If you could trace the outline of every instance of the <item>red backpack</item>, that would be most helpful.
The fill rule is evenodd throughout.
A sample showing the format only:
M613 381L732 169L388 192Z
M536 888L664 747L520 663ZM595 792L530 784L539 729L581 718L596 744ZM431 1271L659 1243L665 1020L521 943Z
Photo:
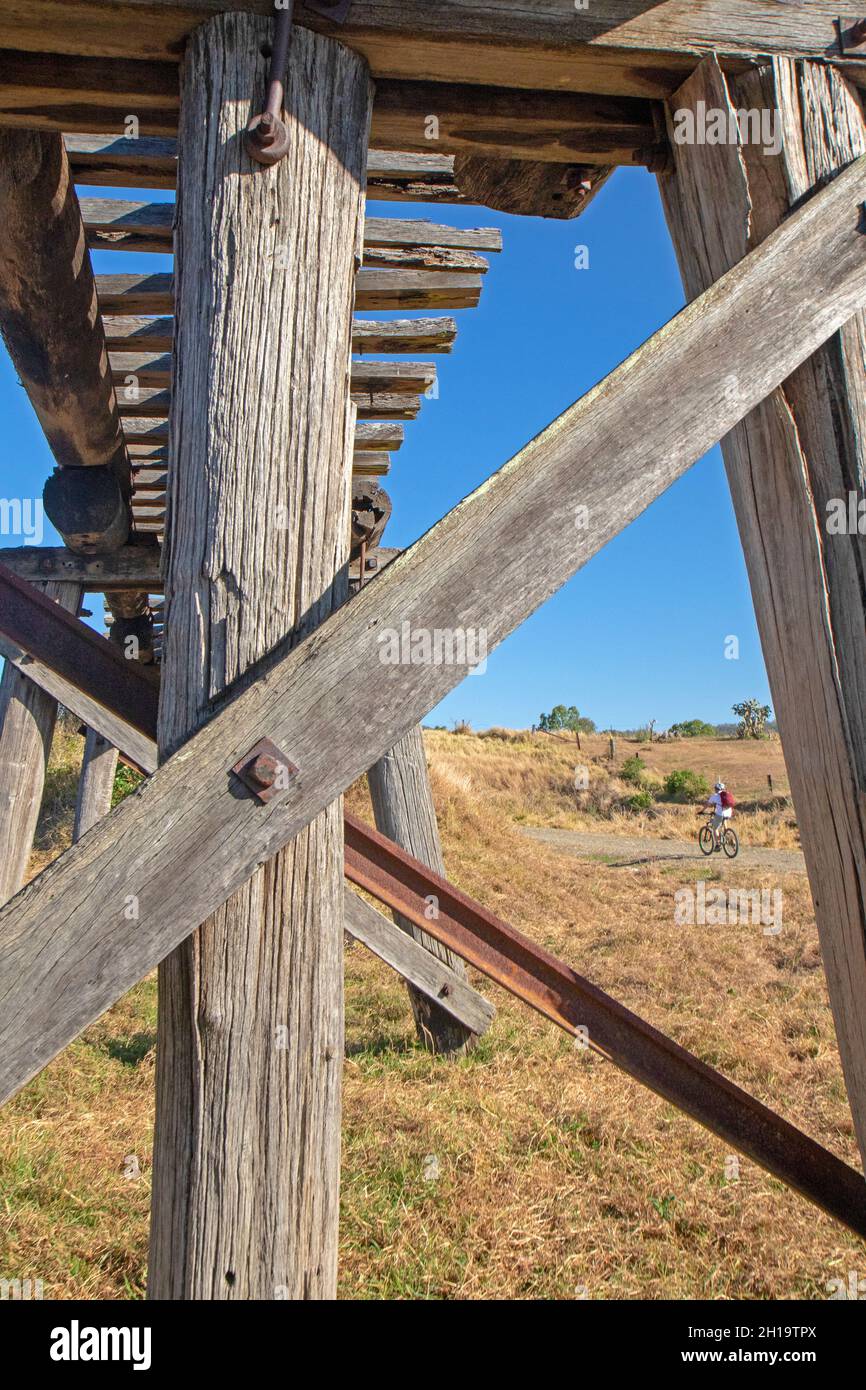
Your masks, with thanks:
M732 810L735 805L735 801L732 795L728 790L725 790L720 793L720 799L722 808L726 810L728 809Z

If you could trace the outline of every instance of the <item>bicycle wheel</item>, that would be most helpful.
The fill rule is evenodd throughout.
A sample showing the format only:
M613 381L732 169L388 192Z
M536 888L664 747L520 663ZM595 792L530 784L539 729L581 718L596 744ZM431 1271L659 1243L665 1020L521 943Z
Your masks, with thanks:
M739 849L739 843L737 834L732 828L726 827L723 833L722 842L725 855L730 858L736 857Z
M699 846L703 854L709 855L713 852L714 846L714 838L712 830L707 824L700 828L698 839Z

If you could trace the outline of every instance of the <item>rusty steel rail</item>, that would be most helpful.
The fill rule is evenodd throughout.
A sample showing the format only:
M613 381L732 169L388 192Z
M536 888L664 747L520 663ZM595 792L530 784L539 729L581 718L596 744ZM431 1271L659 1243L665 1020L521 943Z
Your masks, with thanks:
M351 881L449 947L469 963L570 1034L585 1037L589 1047L689 1115L858 1234L866 1238L866 1180L864 1176L560 961L349 812L345 816L345 873ZM437 913L430 915L431 898L437 903Z
M571 1035L584 1036L589 1047L695 1119L850 1228L866 1238L866 1178L563 963L350 813L345 814L345 874L351 881L449 947L469 963ZM123 658L111 644L0 564L0 632L121 718L155 739L158 697L157 674ZM437 904L437 914L430 915L431 897Z
M125 658L120 649L63 609L33 585L19 578L0 561L0 632L17 646L140 731L155 738L159 685L157 675L139 663Z

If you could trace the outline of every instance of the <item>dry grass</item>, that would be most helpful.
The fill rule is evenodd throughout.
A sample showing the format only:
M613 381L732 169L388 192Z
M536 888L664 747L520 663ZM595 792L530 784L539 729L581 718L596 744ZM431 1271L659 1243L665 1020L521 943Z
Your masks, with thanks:
M500 1012L473 1056L452 1066L417 1049L405 995L394 974L354 945L346 966L347 1036L340 1291L343 1298L824 1298L827 1280L862 1267L862 1244L744 1159L736 1182L726 1172L726 1148L688 1120L483 981ZM857 1155L839 1067L806 881L802 874L773 882L731 865L725 873L733 885L782 887L785 930L774 938L751 926L685 928L673 922L673 892L687 880L681 864L618 868L561 857L514 829L520 816L551 824L574 811L566 786L570 752L537 740L430 734L428 745L449 873L460 885L851 1162ZM0 1118L0 1275L44 1278L47 1296L139 1297L144 1276L151 1134L155 985L142 983L11 1103ZM348 796L354 810L369 814L365 788L359 784ZM678 745L672 766L701 766ZM743 798L748 779L722 767ZM691 879L709 868L696 862Z
M659 838L694 838L698 823L695 806L658 800L648 812L633 811L624 804L639 789L617 776L626 760L638 755L645 764L647 783L660 793L663 780L673 770L687 768L703 775L709 785L721 777L731 788L737 800L737 826L743 844L782 849L799 847L798 828L788 801L789 786L779 739L756 741L693 739L651 744L617 738L615 762L609 762L607 736L582 734L580 751L572 736L553 736L493 728L474 735L429 731L426 735L428 748L438 770L470 795L476 790L497 813L511 823ZM574 790L577 767L588 769L589 791ZM774 779L772 796L767 783L768 773Z

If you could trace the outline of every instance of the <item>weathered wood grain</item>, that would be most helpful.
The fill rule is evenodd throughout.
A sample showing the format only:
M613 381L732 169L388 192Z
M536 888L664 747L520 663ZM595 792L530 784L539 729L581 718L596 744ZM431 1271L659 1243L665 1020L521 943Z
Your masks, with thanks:
M421 729L417 724L368 770L368 781L376 826L385 835L444 877L445 869ZM473 1030L456 1022L451 1011L443 1012L427 992L409 988L419 1041L435 1053L455 1057L465 1054L474 1044ZM414 938L427 953L443 962L457 975L465 981L465 967L462 960L434 937L423 932L407 919L395 913L397 928Z
M372 87L365 62L333 40L294 31L284 94L290 149L282 162L265 171L252 165L241 143L251 95L264 89L271 23L239 13L203 25L190 42L184 67L177 242L179 302L171 423L170 518L166 543L166 625L159 721L160 754L168 758L207 717L213 700L281 638L297 644L346 596L350 459L354 412L348 398L353 280L363 232L363 195ZM178 949L160 966L154 1178L148 1291L151 1298L318 1299L336 1295L343 1034L343 854L341 801L338 795L294 842L268 861ZM274 286L274 252L285 243L298 249Z
M476 271L386 270L362 268L357 275L355 306L359 311L386 311L393 308L424 310L470 308L478 304L483 280ZM172 313L174 304L173 278L169 273L143 274L96 275L100 312L109 315L159 315ZM274 261L282 254L282 242L273 253Z
M502 83L521 88L669 96L704 54L712 51L746 59L768 54L838 58L840 52L835 22L841 14L844 29L863 17L854 0L819 0L781 5L768 0L704 0L698 5L677 0L648 3L632 0L594 0L583 10L557 0L474 0L432 5L429 0L371 0L355 2L346 24L339 29L339 39L367 57L374 77L424 78L437 82ZM240 7L271 15L271 0L138 0L134 5L105 0L68 0L61 12L53 0L5 0L0 20L0 43L13 48L126 58L133 51L148 59L176 63L189 33L212 14ZM333 34L333 24L299 4L296 23Z
M422 220L368 217L365 221L364 248L415 250L422 247L476 251L500 252L502 248L502 234L497 228L458 228ZM87 233L103 232L109 234L128 232L151 238L157 244L152 249L171 252L175 206L174 202L148 202L108 198L82 197L80 203L82 216Z
M292 838L465 677L467 664L383 660L403 630L484 631L489 652L866 303L866 241L860 229L860 205L866 197L866 160L861 159L792 215L781 227L558 419L298 647L281 646L152 779L0 911L0 1097L18 1088ZM282 746L300 771L288 789L264 807L245 794L229 770L261 735ZM512 544L519 528L533 535L533 565ZM739 390L730 391L729 348L738 342ZM131 893L139 906L137 922L123 917ZM55 904L62 893L65 919L58 924Z
M866 1162L866 606L866 539L858 533L830 534L828 521L831 499L864 496L866 423L866 318L858 311L723 440L723 452L747 564L758 625L804 849L844 1073L861 1151ZM703 99L710 108L776 111L782 134L782 154L766 154L759 144L676 147L677 175L660 183L687 291L692 296L765 239L809 191L866 152L866 128L859 102L837 73L814 64L776 63L736 82L730 94L718 65L709 58L672 99L672 108L689 109ZM731 359L732 390L743 380L739 360Z
M415 419L420 409L420 397L407 392L377 391L362 386L356 387L352 385L351 398L356 406L358 418L364 420L396 420ZM171 399L170 391L164 388L144 386L137 383L133 386L118 386L118 408L121 419L133 419L142 420L167 418ZM148 432L144 425L143 433Z
M387 321L354 320L352 328L352 350L356 353L405 353L417 352L446 353L452 351L457 331L456 322L453 318L442 317L426 319L398 319Z
M575 218L583 212L613 172L615 166L607 165L533 163L528 160L505 159L462 152L454 155L455 176L467 201L512 214L561 219Z
M84 590L103 592L107 589L145 588L150 590L161 587L160 552L158 547L128 545L104 557L81 556L62 547L7 547L0 550L0 562L20 578L34 582L50 580L80 584Z
M72 837L74 844L93 827L110 809L119 750L93 728L87 728L76 802Z
M446 1016L452 1028L461 1036L482 1036L496 1015L493 1005L468 984L462 961L459 973L363 899L346 883L344 893L344 920L345 930L401 975L409 987L412 998L418 998L437 1014Z
M354 320L352 328L352 350L357 353L370 352L383 353L420 352L443 353L452 351L457 331L455 319L446 317L431 319L397 319L389 321ZM168 352L172 349L174 318L157 318L105 315L103 323L109 348L129 349L154 352Z
M175 188L177 179L177 147L175 139L145 136L134 139L115 135L69 134L64 137L71 166L77 183L110 187ZM452 155L369 150L366 198L393 201L429 201L458 202L463 200L454 184Z
M120 420L125 440L133 453L136 445L154 446L155 452L148 456L167 458L167 454L160 452L168 445L169 431L168 418L129 417L124 415ZM371 422L363 421L355 426L354 446L356 454L399 449L404 441L405 433L402 425L397 422Z
M18 892L25 880L42 798L45 774L57 713L57 700L34 683L13 662L7 661L0 677L0 905ZM43 592L70 612L77 612L82 591L77 584L48 582L39 586Z
M423 393L435 383L437 375L436 364L427 362L392 362L373 360L356 360L351 363L351 390L413 395ZM129 383L131 377L138 386L169 387L171 379L171 355L137 352L110 352L109 361L116 386L120 388Z

